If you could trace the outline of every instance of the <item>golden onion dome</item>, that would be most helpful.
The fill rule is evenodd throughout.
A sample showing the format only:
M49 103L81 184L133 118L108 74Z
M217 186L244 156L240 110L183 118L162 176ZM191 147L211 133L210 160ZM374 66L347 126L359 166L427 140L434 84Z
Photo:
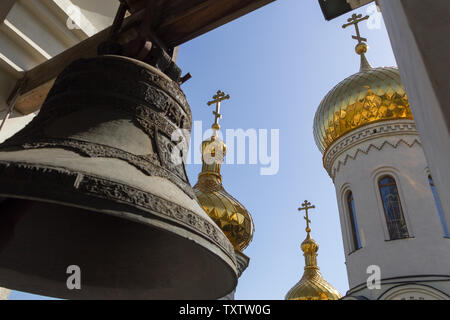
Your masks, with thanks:
M413 119L406 93L402 84L398 69L392 67L372 68L365 57L368 45L361 43L356 47L356 51L361 57L361 68L359 72L345 79L332 89L325 97L320 104L314 119L314 137L319 149L323 153L336 141L344 135L355 129L380 121L400 119Z
M307 235L306 239L302 242L301 246L305 259L305 264L304 273L301 279L287 294L285 298L287 300L338 300L342 298L341 293L325 280L320 272L317 262L317 254L319 246L315 240L311 238L310 234L311 230L309 226L310 221L308 214L308 209L315 208L309 202L305 201L302 208L298 210L306 210L306 215L305 219L307 222L307 227L306 229Z
M218 124L218 119L216 116L216 123L213 125L214 133L210 139L203 141L202 146L202 171L199 175L198 182L193 188L199 203L203 209L215 222L221 229L228 238L236 250L241 252L249 245L252 240L254 232L254 224L250 214L243 205L226 191L222 184L222 177L220 173L221 166L226 153L226 145L217 135L217 131L220 127ZM216 110L216 115L220 116L219 111Z
M290 290L286 296L286 300L338 300L342 298L341 294L323 278L319 271L314 269L309 269L304 271L305 272L301 280Z
M343 297L335 288L324 279L317 265L317 252L319 247L316 241L313 240L308 232L307 240L306 238L301 247L305 257L305 267L303 276L299 282L287 293L286 300L338 300Z

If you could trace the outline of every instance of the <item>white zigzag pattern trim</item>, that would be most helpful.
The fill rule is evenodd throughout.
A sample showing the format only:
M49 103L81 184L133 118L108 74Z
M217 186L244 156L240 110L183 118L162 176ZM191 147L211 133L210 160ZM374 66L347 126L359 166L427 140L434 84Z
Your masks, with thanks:
M410 120L393 120L387 122L377 123L358 129L344 136L335 142L325 154L323 159L325 168L333 180L338 169L347 163L348 158L355 159L360 152L366 154L372 149L381 150L385 145L389 145L396 149L401 142L411 148L416 143L421 144L415 125L414 121ZM371 140L378 140L381 144L374 141L364 148L363 143ZM346 152L350 152L346 155L344 160L339 160L335 166L335 161L342 156ZM414 140L411 142L406 141L405 136L411 136ZM379 139L384 137L385 139L382 143ZM360 145L355 151L353 147ZM399 139L395 142L391 141L394 139Z
M392 144L392 143L388 141L384 141L380 147L379 145L379 147L374 144L370 144L367 149L368 150L364 150L360 148L356 149L355 153L353 156L350 154L346 154L345 159L343 160L338 160L336 165L332 167L332 173L328 172L333 180L340 168L346 165L349 159L354 160L356 159L359 154L364 154L366 155L373 149L380 151L381 150L386 146L390 146L395 149L398 148L399 145L403 143L405 145L410 148L417 144L421 146L421 141L420 143L419 139L414 139L411 144L407 142L403 139L399 139L396 144Z

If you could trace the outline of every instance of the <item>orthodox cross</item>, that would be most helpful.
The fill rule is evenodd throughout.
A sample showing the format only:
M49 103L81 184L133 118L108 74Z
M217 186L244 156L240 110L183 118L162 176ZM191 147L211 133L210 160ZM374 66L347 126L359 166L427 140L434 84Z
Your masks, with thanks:
M363 21L367 20L371 17L367 15L368 16L363 17L362 14L356 15L358 14L353 14L351 18L348 19L349 24L345 24L341 27L344 28L344 29L352 25L354 25L356 30L356 36L352 36L353 39L357 40L359 44L366 42L367 42L367 39L362 37L361 37L360 33L359 26L358 24Z
M215 131L220 130L219 119L222 119L222 115L220 113L221 102L230 99L230 95L226 95L225 93L220 90L219 90L216 95L213 96L213 100L209 102L208 101L208 106L210 106L214 104L216 104L216 109L213 113L215 117L215 121L213 125L212 124L212 129L217 130Z
M298 208L299 211L303 211L303 209L306 213L306 215L304 218L306 221L307 225L306 230L308 234L309 234L311 230L310 227L311 220L309 218L308 210L310 209L314 209L315 207L314 205L310 205L312 204L306 200L302 204L302 208Z

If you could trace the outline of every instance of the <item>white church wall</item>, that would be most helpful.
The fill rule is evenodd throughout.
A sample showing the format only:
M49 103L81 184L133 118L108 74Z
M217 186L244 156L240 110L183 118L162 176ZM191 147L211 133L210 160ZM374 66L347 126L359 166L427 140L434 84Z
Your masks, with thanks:
M450 199L449 195L450 185L450 114L449 75L450 61L448 57L450 50L450 42L442 39L442 34L447 34L450 29L450 22L448 18L450 11L450 0L434 0L431 7L428 2L421 0L379 0L386 26L398 64L403 83L408 96L421 138L424 142L423 147L442 203L442 207L448 224L450 223Z
M378 289L368 289L366 285L361 285L348 292L344 299L345 300L450 300L450 285L447 277L439 277L430 275L432 276L411 277L383 280L381 287Z
M367 268L372 265L380 266L382 279L396 278L400 277L438 275L450 278L448 267L450 263L450 239L444 237L444 233L427 175L427 165L417 132L414 133L414 122L409 120L396 120L373 124L354 131L341 138L328 150L334 152L334 157L327 157L333 161L325 162L334 180L337 194L350 288L354 288L360 285L364 288L368 277ZM391 175L396 181L410 238L395 240L390 240L377 180L385 174ZM349 216L345 195L349 189L353 192L362 247L356 251L352 250L352 239ZM336 145L341 147L333 150Z
M348 215L340 215L340 222L343 235L344 247L344 251L347 253L352 253L355 249L352 243L352 236L350 232L351 228L351 222ZM346 204L346 199L349 192L353 192L354 186L350 183L346 183L342 185L339 192L337 192L338 205L339 211L345 210Z
M446 300L450 299L450 296L441 291L437 290L431 286L427 285L420 285L412 283L410 285L409 283L391 287L391 288L382 294L379 298L379 300Z

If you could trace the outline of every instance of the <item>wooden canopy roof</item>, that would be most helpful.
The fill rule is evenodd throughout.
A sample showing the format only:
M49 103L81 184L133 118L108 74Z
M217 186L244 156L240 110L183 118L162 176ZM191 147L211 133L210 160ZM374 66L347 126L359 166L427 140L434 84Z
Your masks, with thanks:
M274 1L275 0L156 0L152 1L146 0L125 0L135 13L143 9L151 2L153 8L152 27L155 33L170 47L175 47L225 24Z
M151 12L151 32L155 34L160 41L169 48L173 48L208 32L276 0L119 0L128 4L131 15L125 19L124 25L134 23L145 17L144 12ZM16 89L20 87L20 89L15 108L23 114L28 114L39 110L47 95L57 75L72 62L78 59L92 57L97 55L97 48L99 44L108 39L112 28L108 28L42 64L26 72L24 78L19 81ZM15 96L14 91L9 100Z

